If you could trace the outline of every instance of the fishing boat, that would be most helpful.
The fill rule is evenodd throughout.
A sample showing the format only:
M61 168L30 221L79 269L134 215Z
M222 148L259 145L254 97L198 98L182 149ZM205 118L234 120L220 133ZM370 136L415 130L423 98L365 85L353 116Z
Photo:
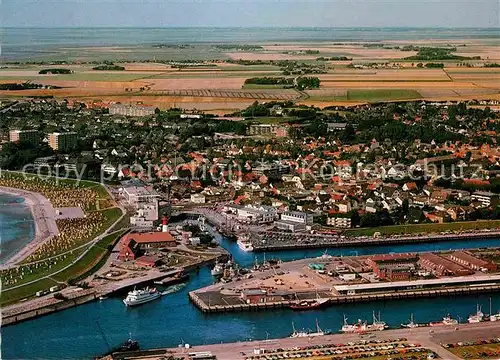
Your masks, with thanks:
M374 310L373 312L373 323L368 325L367 326L367 331L382 331L388 328L388 326L385 322L381 320L380 313L380 311L378 317L376 316Z
M221 276L223 273L224 269L224 265L220 263L217 263L211 271L211 275L214 276Z
M293 320L292 323L292 330L293 330L289 338L294 338L307 337L308 335L308 334L305 330L299 331L296 330L294 324Z
M489 298L489 321L493 322L500 321L500 311L499 311L495 314L492 313L491 298Z
M323 306L329 302L329 298L317 298L319 299L311 300L307 300L299 301L291 305L290 304L290 309L299 311L315 309L319 308Z
M135 289L128 293L127 297L123 301L126 306L134 306L142 304L158 299L162 294L155 289L157 288L146 288L138 290Z
M293 331L289 338L311 337L314 337L328 335L329 333L330 332L326 332L319 327L319 324L317 318L316 321L316 332L312 332L301 330L303 331L296 331L293 321L292 324Z
M441 321L431 322L430 321L429 326L434 327L440 326L444 326L457 325L458 323L459 322L455 319L453 319L448 313L448 315L444 317Z
M347 318L344 314L344 320L343 325L340 331L344 333L355 333L366 332L367 328L367 323L360 320L355 324L348 324L347 319Z
M415 323L414 321L414 317L412 312L409 322L405 324L401 324L401 327L406 328L410 328L410 329L424 326L426 325Z
M245 234L243 235L238 236L237 244L238 246L242 251L249 252L253 251L253 246L251 241L250 240L249 235Z
M481 310L481 308L479 304L477 304L476 312L475 314L471 314L468 318L468 322L471 323L479 323L483 321L484 319L484 314Z

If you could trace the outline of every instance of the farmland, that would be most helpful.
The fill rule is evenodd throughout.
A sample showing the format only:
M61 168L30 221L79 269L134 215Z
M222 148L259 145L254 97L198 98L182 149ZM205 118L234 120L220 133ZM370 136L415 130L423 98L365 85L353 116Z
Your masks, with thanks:
M408 41L388 41L378 46L372 44L354 43L331 44L326 42L274 44L257 44L236 49L206 44L200 44L181 47L85 47L85 56L78 61L114 61L115 65L126 68L121 71L94 71L95 64L58 64L56 68L67 68L73 73L40 75L39 70L52 67L48 65L8 64L0 68L0 83L20 83L28 81L38 84L57 86L61 89L39 89L0 91L0 96L16 97L31 96L48 96L86 101L142 103L163 108L174 106L189 109L194 108L218 113L234 111L248 106L252 101L293 100L303 104L321 106L359 104L369 102L392 101L418 99L442 100L481 99L500 99L500 68L483 67L484 63L498 62L500 57L497 43L486 40L455 40L456 44L444 40ZM401 51L398 47L407 46L456 46L456 56L469 58L480 55L481 60L443 60L444 68L429 69L415 61L405 59L415 55L418 51ZM281 85L244 84L246 79L258 77L282 77L290 72L290 63L292 71L321 70L308 76L316 76L321 80L320 89L301 91L286 89ZM81 53L82 48L65 48L52 54L52 59L74 61L72 54ZM352 59L339 61L322 59L342 56ZM46 54L39 59L46 60Z

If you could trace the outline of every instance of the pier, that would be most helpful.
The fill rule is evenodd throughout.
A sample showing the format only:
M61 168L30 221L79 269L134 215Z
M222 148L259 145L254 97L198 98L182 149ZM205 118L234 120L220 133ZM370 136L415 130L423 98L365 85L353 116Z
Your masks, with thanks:
M351 237L331 236L316 234L297 233L293 234L276 232L271 234L279 237L281 235L285 238L282 241L278 240L272 241L266 240L264 243L261 238L263 234L256 234L252 239L253 250L256 252L269 251L294 250L304 249L325 248L348 247L374 245L390 245L416 243L429 243L443 241L474 240L479 239L491 239L500 238L500 231L493 231L489 232L467 233L459 234L437 235L413 236L375 237ZM305 240L298 241L298 237Z
M466 286L431 290L413 291L384 293L352 295L341 296L341 295L334 296L332 295L328 296L329 300L327 306L332 306L336 304L340 304L366 302L405 299L428 298L434 297L458 295L466 295L483 293L500 292L500 284L495 284L491 285L486 285L478 287L470 287ZM189 293L189 297L192 303L205 313L241 312L244 311L259 311L281 309L289 308L295 301L282 301L248 304L241 301L235 304L229 304L239 300L234 297L231 300L223 299L227 304L210 304L206 302L207 297L200 296L200 294L195 291ZM301 298L301 300L315 300L315 297L312 296ZM213 297L216 298L215 293Z
M200 267L214 263L219 258L211 258L165 272L155 271L145 276L126 279L87 289L83 289L76 287L72 289L65 289L64 294L66 299L62 300L54 298L52 293L44 298L36 298L23 303L19 303L2 309L2 325L6 326L37 317L49 314L93 301L97 300L101 297L125 293L137 286L153 285L155 281L166 280L166 287L169 281L178 281L179 279L174 276L181 271L188 272Z

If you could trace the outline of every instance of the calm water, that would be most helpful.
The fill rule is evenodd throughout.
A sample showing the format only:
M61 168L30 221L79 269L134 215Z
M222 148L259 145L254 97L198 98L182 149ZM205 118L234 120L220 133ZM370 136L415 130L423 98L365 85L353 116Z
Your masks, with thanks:
M123 46L157 44L212 43L280 42L315 41L328 41L332 42L351 41L413 40L428 39L496 39L500 37L498 29L494 28L459 29L449 28L444 29L428 28L196 28L56 28L50 29L28 28L6 28L0 29L0 39L2 44L1 55L6 59L11 59L46 54L48 49L53 49L65 47L98 46Z
M383 319L390 325L395 327L408 320L412 312L417 322L427 322L440 319L448 313L465 318L475 311L476 303L482 304L484 311L488 312L488 298L492 298L493 310L500 309L500 298L497 293L472 296L398 301L341 305L317 311L299 313L288 310L245 313L203 314L190 303L187 295L189 291L212 283L209 268L202 268L199 274L193 273L189 285L181 291L136 308L126 308L118 297L90 303L2 329L2 353L4 359L51 358L88 358L106 351L106 346L97 326L98 320L109 342L113 346L125 340L129 333L138 340L143 348L174 347L181 343L198 344L243 341L250 339L265 339L268 333L270 338L284 337L290 333L292 320L297 328L314 328L316 317L322 328L338 331L345 313L352 323L358 318L371 320L372 310L380 311ZM345 255L451 249L471 247L500 246L500 239L476 241L473 245L469 242L451 242L439 244L426 244L377 247L360 247L341 251ZM249 267L254 261L254 255L240 251L236 244L222 240L222 245L233 253L235 260ZM285 260L321 255L322 250L308 252L294 251L266 254L268 258L275 255ZM340 249L328 251L332 255L341 253ZM257 256L262 259L264 253Z
M0 264L20 250L33 239L35 232L35 226L32 215L27 206L23 203L24 199L15 196L0 194Z

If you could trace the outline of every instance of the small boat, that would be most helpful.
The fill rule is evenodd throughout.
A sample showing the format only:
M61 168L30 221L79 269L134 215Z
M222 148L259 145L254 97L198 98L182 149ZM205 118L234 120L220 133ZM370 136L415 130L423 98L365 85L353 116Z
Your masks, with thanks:
M177 284L169 287L164 291L161 294L162 296L171 294L177 292L181 290L188 285L186 284L188 283L180 283L182 284Z
M330 333L322 330L319 326L318 320L316 318L316 332L310 332L302 330L303 331L296 331L293 321L292 324L293 331L292 334L288 337L292 338L309 337L315 337L327 335Z
M388 326L385 322L381 320L380 313L379 311L379 317L376 317L374 310L373 313L373 323L368 325L367 326L367 331L382 331L388 328Z
M297 302L294 304L290 305L290 308L294 310L298 310L298 311L315 309L319 308L323 306L329 302L329 298L318 298L320 299L310 300L305 300Z
M126 306L134 306L146 303L152 301L161 297L161 293L156 290L156 288L147 288L138 290L135 289L128 293L127 297L123 301Z
M106 300L108 297L104 295L103 295L99 297L99 300L103 301L101 300Z
M414 321L414 317L412 312L410 319L410 322L409 322L405 324L401 324L401 327L404 328L416 328L425 326L426 325L415 323Z
M251 252L254 250L253 247L252 243L250 240L248 235L242 235L238 237L237 244L240 249L246 252Z
M355 333L366 332L367 328L367 324L359 319L357 323L355 324L348 324L347 319L347 318L344 314L344 320L343 325L340 331L344 333Z
M500 311L499 311L495 314L492 313L491 297L490 299L489 297L489 321L493 322L500 321Z
M223 264L217 263L211 271L211 275L214 276L220 276L222 275L224 270L224 266L222 265Z
M459 322L455 319L453 319L448 313L448 315L444 317L441 321L431 322L430 321L429 326L433 327L442 326L446 326L457 325L458 323Z
M476 314L471 314L468 318L468 323L479 323L483 321L484 319L484 314L481 310L481 308L479 304L477 304Z

